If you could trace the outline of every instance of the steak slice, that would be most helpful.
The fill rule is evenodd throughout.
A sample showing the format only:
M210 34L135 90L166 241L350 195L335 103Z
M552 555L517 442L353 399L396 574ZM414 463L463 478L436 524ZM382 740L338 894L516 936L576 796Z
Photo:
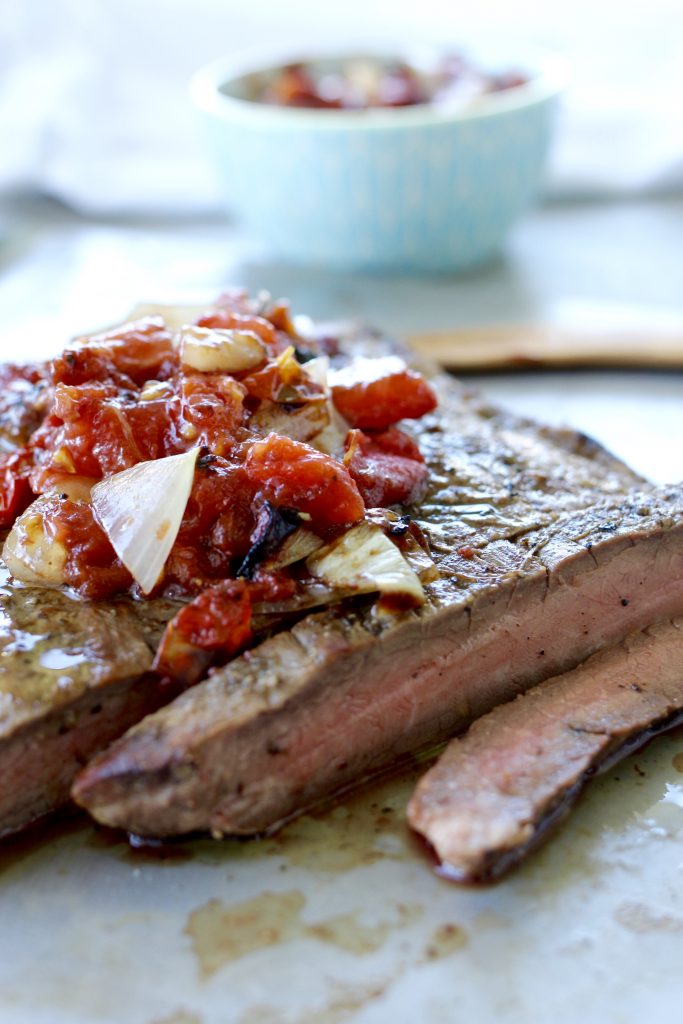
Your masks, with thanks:
M590 778L641 746L652 736L683 721L683 619L672 620L629 635L623 642L593 655L574 670L547 681L477 720L463 737L453 740L436 764L421 780L408 806L408 822L430 843L443 866L445 876L461 882L489 881L503 874L545 839L551 829L566 817Z
M179 606L167 603L118 601L107 605L72 600L65 592L33 589L3 581L0 587L0 766L5 784L0 789L0 835L10 833L64 803L77 768L128 727L175 695L148 672L163 625ZM640 482L638 477L606 452L578 434L544 429L493 409L444 376L438 380L443 406L439 419L433 419L422 440L436 471L430 499L434 522L434 547L449 549L461 541L496 542L489 547L494 573L505 572L517 555L504 538L517 529L550 522L561 508L580 507L592 500L597 480L602 491L616 495ZM6 403L0 402L0 444L21 444L41 413L42 392L28 383L19 382ZM389 342L360 333L347 342L365 355L381 355L393 349ZM454 565L450 572L457 590L469 577ZM440 444L445 432L454 440L445 448ZM483 555L476 572L488 572ZM455 512L449 511L450 504L468 506ZM531 486L535 490L531 502L524 496Z
M173 607L153 602L139 613L134 603L90 604L73 599L59 591L21 587L4 580L0 592L0 837L16 831L68 802L71 783L82 764L138 720L174 695L149 672L157 637Z
M77 779L72 794L98 821L149 836L169 836L205 829L217 834L260 834L415 751L451 738L472 720L531 685L574 666L600 648L660 618L683 613L683 490L626 492L638 479L593 443L572 432L553 431L493 409L442 376L437 382L442 405L421 430L420 443L432 470L430 492L413 512L425 531L441 577L426 587L427 603L417 611L387 615L376 602L353 602L314 614L243 655L140 724L91 763Z

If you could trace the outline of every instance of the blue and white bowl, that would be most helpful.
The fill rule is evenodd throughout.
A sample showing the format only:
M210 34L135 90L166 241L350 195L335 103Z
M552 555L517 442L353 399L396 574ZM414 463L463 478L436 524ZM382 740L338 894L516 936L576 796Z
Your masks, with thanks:
M563 81L562 62L550 57L522 66L531 79L522 86L482 97L463 110L430 105L370 110L316 110L269 105L247 98L252 81L276 66L245 57L210 65L195 76L191 88L194 101L205 118L209 143L222 179L229 208L276 259L340 269L445 272L472 267L491 259L500 249L511 226L538 196L558 97ZM343 58L297 58L326 70L338 66Z

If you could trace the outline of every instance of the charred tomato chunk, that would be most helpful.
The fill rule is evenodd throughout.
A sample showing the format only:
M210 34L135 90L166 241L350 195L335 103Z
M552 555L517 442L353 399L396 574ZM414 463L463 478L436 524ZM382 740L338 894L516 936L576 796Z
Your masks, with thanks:
M349 431L346 441L344 461L368 508L412 503L420 497L428 475L428 469L415 441L397 427L391 427L385 431L369 434L356 429Z
M169 677L185 686L193 685L201 678L210 664L218 659L226 661L247 647L252 642L251 617L251 600L247 584L242 580L225 580L205 590L189 604L184 607L167 625L152 666L160 675Z
M31 452L24 449L0 457L0 527L11 526L15 520L28 506L32 501L34 497L28 478L32 468L33 462Z
M138 385L152 379L167 379L177 368L177 358L173 345L172 336L160 317L149 317L98 335L80 339L52 363L52 381L76 386L90 381L112 381L121 386Z
M250 478L259 489L260 496L275 506L295 509L311 517L313 528L321 530L352 524L362 518L364 510L363 499L347 468L330 456L320 452L308 445L277 434L270 434L250 447L244 466Z
M432 388L420 374L408 368L399 357L389 356L377 359L357 359L348 366L331 374L331 387L334 404L350 425L363 429L382 430L403 419L419 418L436 407L437 401Z

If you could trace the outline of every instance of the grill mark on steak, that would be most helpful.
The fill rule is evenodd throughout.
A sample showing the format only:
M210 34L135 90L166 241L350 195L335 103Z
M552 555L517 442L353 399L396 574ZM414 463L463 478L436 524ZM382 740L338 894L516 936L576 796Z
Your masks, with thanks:
M135 727L81 773L72 793L101 822L145 835L176 835L204 829L217 834L260 834L418 749L449 739L474 718L539 681L573 667L596 650L659 618L683 613L683 492L679 489L627 493L639 480L600 448L571 432L550 430L493 409L445 378L439 378L441 409L420 430L420 442L432 469L431 487L423 503L411 511L425 531L442 577L426 587L428 602L421 610L385 616L372 603L320 611L258 646ZM489 504L493 512L471 527L463 506Z
M501 876L541 843L569 813L590 778L636 750L655 735L683 721L683 619L676 619L628 636L622 643L597 653L572 671L547 681L477 720L464 736L452 741L434 766L419 783L408 807L408 822L429 842L443 866L444 876L460 882L485 882Z
M59 591L30 588L8 582L5 575L0 592L0 837L13 833L68 802L72 779L87 760L145 715L175 695L149 672L155 640L174 607L168 602L151 602L138 616L142 603L87 604Z

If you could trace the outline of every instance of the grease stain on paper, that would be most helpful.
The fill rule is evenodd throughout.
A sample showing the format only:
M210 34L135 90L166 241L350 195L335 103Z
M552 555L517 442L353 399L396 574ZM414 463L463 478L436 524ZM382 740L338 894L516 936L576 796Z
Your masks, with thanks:
M641 815L641 820L652 835L662 838L677 836L683 827L683 785L666 783L664 794Z
M295 1016L277 1007L265 1005L255 1005L247 1009L239 1018L238 1024L343 1024L370 1002L381 997L396 978L392 978L364 987L343 985L335 982L336 992L326 1004L317 1008L302 1011Z
M638 901L625 901L618 906L615 912L615 920L628 930L637 934L668 933L683 933L683 917L660 910Z
M179 1009L163 1017L156 1017L151 1020L149 1024L203 1024L203 1018L197 1013L183 1009Z
M468 943L468 937L466 931L460 926L454 923L445 923L435 929L425 949L424 955L425 959L430 961L443 959L465 948Z
M327 874L343 873L358 867L368 866L379 861L415 859L416 844L405 818L405 808L416 783L426 766L419 761L397 775L370 783L331 805L327 804L293 821L274 837L232 844L232 855L247 859L275 856L283 858L288 865ZM199 851L202 858L220 857L222 853L204 843Z
M393 931L422 916L423 908L416 904L394 904L394 919L370 925L363 922L358 911L332 916L311 924L301 917L307 900L301 891L295 889L282 892L264 892L253 898L236 904L227 904L215 898L190 913L184 931L191 939L202 977L208 978L224 965L246 956L253 952L302 938L315 939L356 955L371 953L381 948Z

